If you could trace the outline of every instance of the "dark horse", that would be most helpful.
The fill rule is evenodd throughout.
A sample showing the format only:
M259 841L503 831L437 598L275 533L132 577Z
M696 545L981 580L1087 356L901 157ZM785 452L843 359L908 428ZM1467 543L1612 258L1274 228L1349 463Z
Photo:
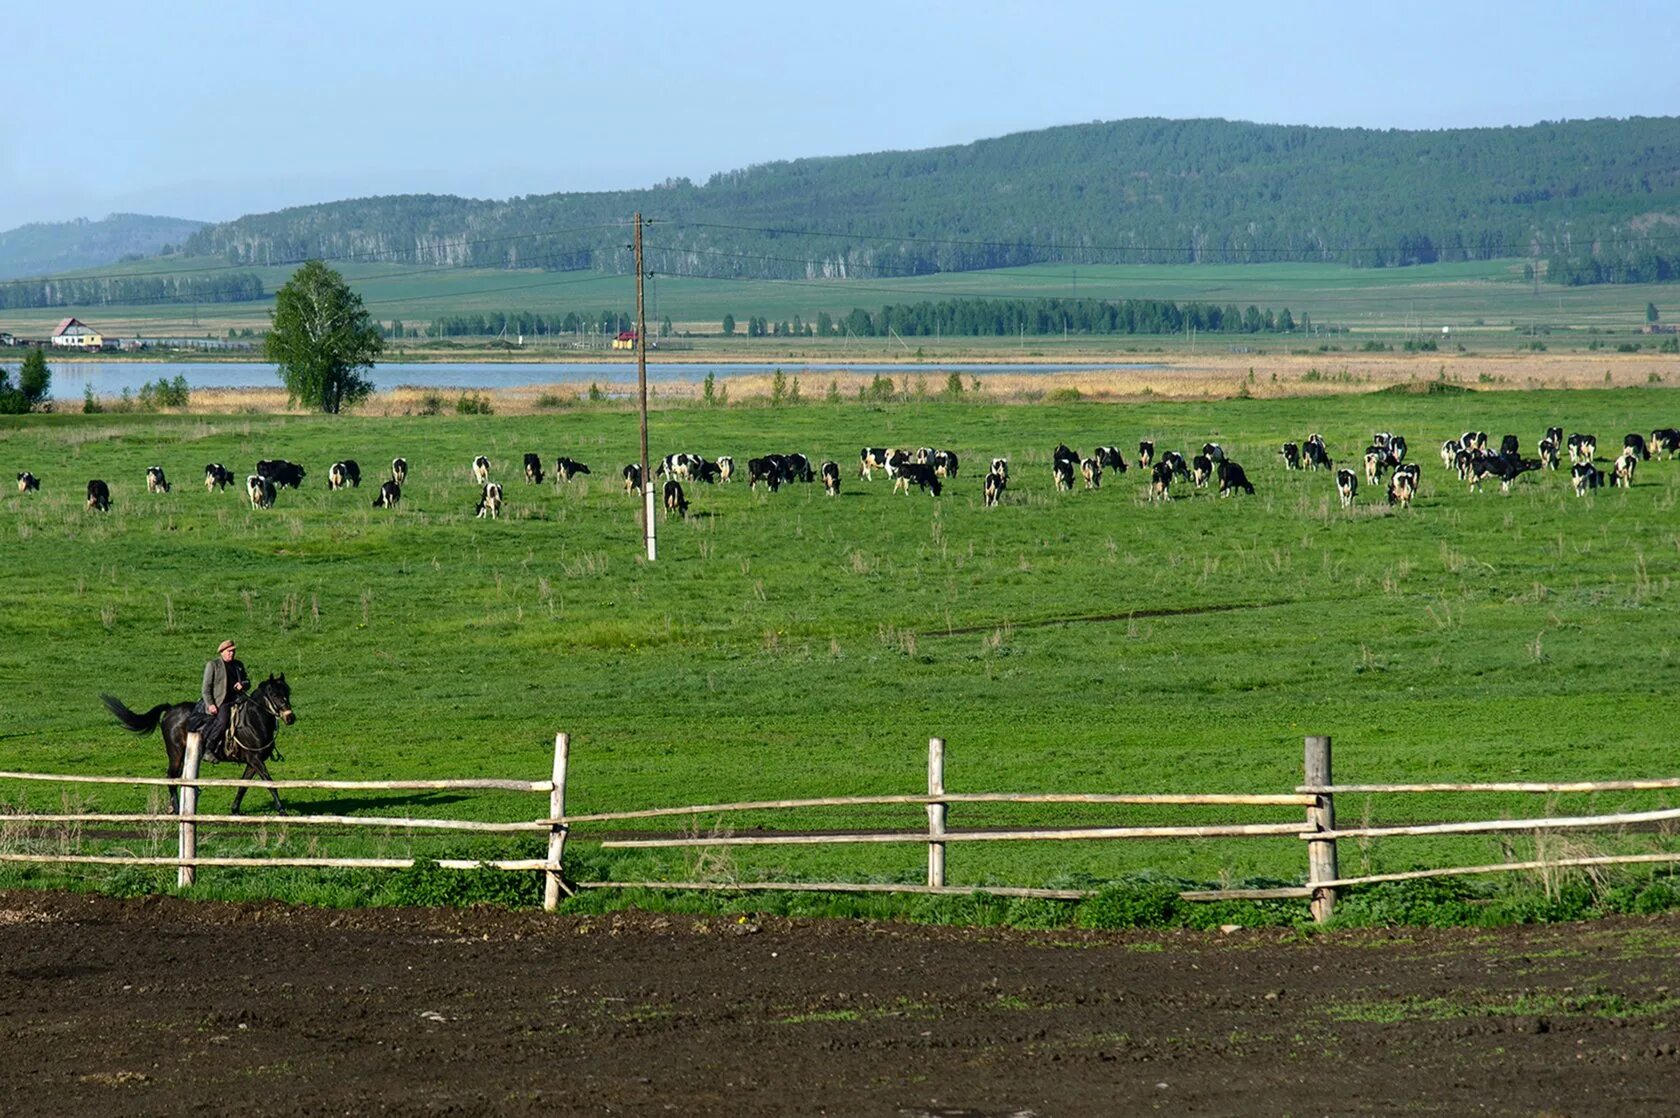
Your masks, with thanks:
M291 705L289 688L283 673L277 677L271 675L247 696L234 701L226 750L227 758L245 763L244 779L272 780L265 762L274 753L277 723L291 724L296 720ZM159 704L144 714L136 714L111 695L102 693L99 698L124 727L138 734L147 734L160 725L168 756L168 777L180 777L186 752L186 737L196 719L194 703ZM238 814L247 788L238 788L230 813ZM178 788L170 787L172 814L179 811ZM269 788L278 813L285 814L276 790Z

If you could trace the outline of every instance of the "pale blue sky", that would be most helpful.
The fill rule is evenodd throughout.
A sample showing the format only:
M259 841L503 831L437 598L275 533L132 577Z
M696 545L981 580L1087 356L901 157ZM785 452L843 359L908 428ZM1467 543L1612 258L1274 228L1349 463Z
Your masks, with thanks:
M788 158L950 144L1052 125L1144 115L1410 129L1680 113L1680 7L1655 2L1535 3L1305 3L901 2L664 4L325 2L100 3L17 5L6 14L0 74L0 227L125 210L215 220L292 205L379 193L437 192L483 197L634 187Z

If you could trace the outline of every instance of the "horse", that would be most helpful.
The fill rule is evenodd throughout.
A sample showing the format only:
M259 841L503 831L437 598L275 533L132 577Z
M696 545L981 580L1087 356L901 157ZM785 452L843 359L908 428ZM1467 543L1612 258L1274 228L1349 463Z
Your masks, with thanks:
M230 716L230 729L225 748L229 759L244 762L243 781L256 777L272 783L265 761L274 754L277 723L294 724L295 718L285 677L283 672L277 677L272 674L245 697L234 700ZM180 778L184 764L187 734L197 720L194 702L162 703L141 715L133 712L112 695L101 693L102 702L126 729L144 736L160 726L168 757L167 777ZM237 815L247 788L238 788L230 812ZM178 788L170 787L171 813L179 813ZM269 788L278 814L286 814L276 790Z

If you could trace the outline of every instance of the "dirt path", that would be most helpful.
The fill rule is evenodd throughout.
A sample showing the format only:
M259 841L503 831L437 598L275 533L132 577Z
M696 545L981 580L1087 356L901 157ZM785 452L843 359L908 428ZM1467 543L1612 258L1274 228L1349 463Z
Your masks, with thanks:
M625 915L582 919L485 912L320 910L0 893L0 1111L7 1113L352 1112L978 1115L1164 1113L1680 1114L1680 917L1493 932L1130 934L967 932L906 926Z

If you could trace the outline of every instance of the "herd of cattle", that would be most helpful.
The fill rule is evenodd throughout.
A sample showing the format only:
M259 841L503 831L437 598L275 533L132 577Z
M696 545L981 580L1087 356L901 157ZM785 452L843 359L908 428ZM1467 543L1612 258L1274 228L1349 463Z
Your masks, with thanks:
M1672 459L1680 452L1680 428L1658 428L1647 437L1630 432L1608 472L1597 467L1597 437L1553 426L1538 440L1537 457L1523 457L1517 435L1505 434L1494 451L1486 431L1468 431L1441 444L1441 463L1476 491L1487 481L1497 481L1504 493L1525 472L1559 469L1567 453L1572 485L1577 497L1605 486L1631 486L1638 463L1659 455ZM1175 480L1201 489L1215 483L1220 496L1256 492L1243 467L1230 459L1218 443L1208 442L1191 458L1146 440L1138 444L1136 465L1148 475L1147 499L1169 501ZM893 481L893 491L908 493L912 486L937 497L959 473L959 458L952 450L863 447L859 453L858 477L868 482L878 470ZM1409 507L1418 490L1422 469L1408 459L1408 440L1391 432L1376 432L1363 454L1365 483L1374 487L1387 481L1386 498L1390 505ZM665 456L657 468L666 515L686 516L689 505L682 483L729 483L738 475L734 458L678 453ZM805 454L767 454L746 460L746 477L751 489L763 484L772 492L786 484L821 481L828 496L840 494L840 464L828 459L815 469ZM1086 457L1063 444L1050 454L1055 490L1099 489L1105 472L1124 474L1129 467L1119 447L1102 444ZM1301 443L1283 442L1280 451L1286 470L1332 471L1343 508L1354 505L1361 480L1354 469L1336 466L1321 435L1314 433ZM301 488L307 472L304 466L279 459L260 461L246 480L246 494L253 508L272 508L278 488ZM480 454L470 468L479 489L476 517L498 518L504 505L503 487L492 479L490 459ZM407 460L395 457L372 506L389 510L398 504L408 471ZM993 458L981 484L986 507L1000 504L1011 478L1007 458ZM329 489L359 488L362 474L356 460L334 461L327 473ZM106 480L89 480L85 500L89 510L109 511L112 496ZM220 463L210 463L204 469L206 491L220 491L235 483L235 475ZM591 472L588 466L563 455L555 461L554 475L564 483ZM172 488L161 465L145 470L148 493L169 493ZM539 454L524 453L525 480L540 485L546 474ZM633 462L620 471L626 492L642 493L641 467ZM27 469L16 476L20 495L40 490L40 479Z

